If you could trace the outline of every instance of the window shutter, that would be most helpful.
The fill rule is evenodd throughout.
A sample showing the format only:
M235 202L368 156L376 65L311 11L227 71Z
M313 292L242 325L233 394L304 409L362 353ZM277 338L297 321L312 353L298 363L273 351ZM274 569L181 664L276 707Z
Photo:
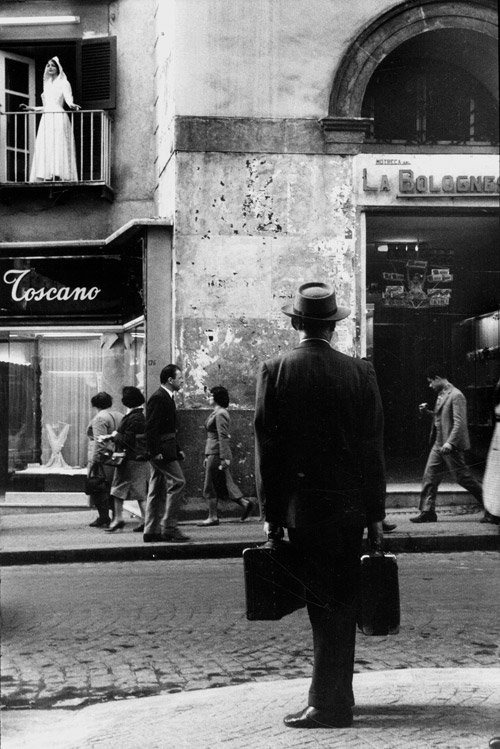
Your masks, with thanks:
M113 109L116 105L116 37L87 38L81 41L80 84L80 91L81 101L79 102L83 109Z

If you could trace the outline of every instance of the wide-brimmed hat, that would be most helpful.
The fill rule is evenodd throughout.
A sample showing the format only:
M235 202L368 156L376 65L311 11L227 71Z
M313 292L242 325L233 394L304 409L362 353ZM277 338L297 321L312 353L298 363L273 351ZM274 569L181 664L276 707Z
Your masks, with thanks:
M312 321L337 321L346 318L351 312L349 308L337 306L335 293L331 287L327 284L318 282L309 282L301 285L296 293L293 305L290 304L283 307L282 310L286 315Z

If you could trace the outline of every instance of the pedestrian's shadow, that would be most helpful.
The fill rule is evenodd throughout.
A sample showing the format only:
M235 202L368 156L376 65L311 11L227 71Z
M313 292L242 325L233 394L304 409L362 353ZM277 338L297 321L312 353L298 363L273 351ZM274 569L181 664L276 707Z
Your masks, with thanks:
M357 704L354 709L355 727L360 728L384 728L411 727L426 729L433 726L438 726L441 730L445 725L453 728L474 726L484 732L490 721L492 731L497 715L493 705L465 706L461 704L404 704L399 701L396 705L369 705Z

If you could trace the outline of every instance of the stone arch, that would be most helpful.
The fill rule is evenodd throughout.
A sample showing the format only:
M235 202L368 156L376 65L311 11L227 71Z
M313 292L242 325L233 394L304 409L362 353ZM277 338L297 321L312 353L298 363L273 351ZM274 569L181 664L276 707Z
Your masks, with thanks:
M378 66L384 58L404 42L422 33L439 29L467 29L498 39L498 20L494 2L486 0L453 1L445 0L409 0L383 14L368 26L351 44L335 76L329 103L329 118L360 118L363 99L369 81Z

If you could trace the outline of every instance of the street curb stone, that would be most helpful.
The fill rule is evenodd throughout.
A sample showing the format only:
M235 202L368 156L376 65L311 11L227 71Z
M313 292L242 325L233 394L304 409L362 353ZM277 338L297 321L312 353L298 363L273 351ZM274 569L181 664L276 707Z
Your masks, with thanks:
M241 557L244 548L260 545L243 541L225 542L169 543L158 543L136 546L52 549L32 550L26 549L0 552L0 564L4 566L39 564L54 564L67 563L132 561L162 559L161 560L232 558ZM385 549L393 553L430 553L484 551L500 551L500 536L496 535L451 535L447 536L390 537L386 540Z

